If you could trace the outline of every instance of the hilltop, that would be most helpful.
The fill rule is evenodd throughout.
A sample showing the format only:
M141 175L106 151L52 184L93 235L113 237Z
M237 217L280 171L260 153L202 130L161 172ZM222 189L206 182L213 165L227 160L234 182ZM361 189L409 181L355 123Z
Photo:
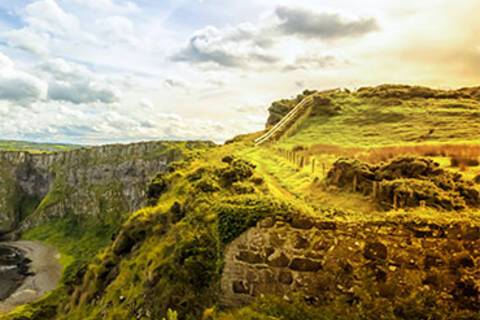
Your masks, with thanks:
M242 320L415 319L476 319L480 308L480 287L478 278L480 229L480 149L479 144L480 89L472 88L445 91L420 87L384 85L351 92L347 90L306 91L297 97L274 102L271 107L266 132L302 101L306 108L281 132L260 146L254 141L264 133L242 135L221 146L205 143L155 143L142 145L105 147L67 152L57 161L47 161L56 174L43 200L33 204L22 219L23 239L44 241L56 247L68 258L66 271L60 287L39 301L16 310L6 319L164 319ZM18 161L10 159L10 165L18 165Z
M24 151L32 153L46 153L66 151L76 149L81 147L80 145L68 144L39 143L25 141L13 140L0 140L0 151Z

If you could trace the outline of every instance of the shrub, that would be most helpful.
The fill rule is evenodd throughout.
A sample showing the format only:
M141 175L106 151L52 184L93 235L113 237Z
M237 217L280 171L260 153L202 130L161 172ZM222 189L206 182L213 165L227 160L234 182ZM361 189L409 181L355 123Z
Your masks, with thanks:
M474 179L473 178L474 183L479 184L480 184L480 174L476 175Z
M451 156L450 161L451 168L452 167L461 167L463 166L468 167L472 167L479 166L480 164L478 158L474 157L460 156L454 155L456 156Z
M217 212L218 218L218 223L217 227L221 243L227 244L236 238L242 233L251 227L253 227L257 222L266 217L286 214L286 213L291 211L286 204L277 201L269 197L254 195L245 195L241 196L236 196L224 199L221 203L217 204L214 210Z
M255 188L251 185L249 183L243 182L236 182L232 184L232 187L233 191L237 194L248 194L253 193L255 192Z
M160 173L155 176L152 180L148 186L147 193L148 200L150 204L155 204L158 199L163 193L167 191L168 187L168 184L163 174Z
M230 185L236 182L244 180L250 178L253 174L255 167L254 165L244 160L240 159L236 159L227 167L219 170L218 175L226 185Z
M205 175L204 177L199 180L195 183L195 188L203 192L207 193L211 193L216 192L220 190L220 187L215 179L208 175Z

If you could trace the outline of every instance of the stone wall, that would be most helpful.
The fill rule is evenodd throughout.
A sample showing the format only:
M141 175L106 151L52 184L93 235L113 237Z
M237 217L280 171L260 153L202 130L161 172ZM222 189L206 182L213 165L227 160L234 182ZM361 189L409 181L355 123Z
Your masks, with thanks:
M322 221L303 217L296 217L290 221L267 219L262 221L232 242L226 249L224 270L221 282L223 305L228 306L237 306L251 302L256 297L264 295L278 295L288 300L295 294L300 294L306 302L314 305L325 304L340 299L349 304L368 303L374 300L381 301L387 307L416 292L430 293L435 296L439 305L457 309L480 310L480 227L458 223L446 226L433 224L372 222L371 223Z

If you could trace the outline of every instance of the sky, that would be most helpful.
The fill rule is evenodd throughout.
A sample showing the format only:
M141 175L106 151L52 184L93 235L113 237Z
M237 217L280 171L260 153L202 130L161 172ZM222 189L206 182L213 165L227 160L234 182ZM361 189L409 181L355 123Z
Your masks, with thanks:
M0 139L96 144L153 140L207 139L221 142L238 134L263 129L268 114L267 109L272 101L293 96L307 89L355 88L386 83L418 84L442 88L451 88L480 85L480 0L409 0L395 1L373 0L287 0L281 1L251 0L1 0L0 5Z

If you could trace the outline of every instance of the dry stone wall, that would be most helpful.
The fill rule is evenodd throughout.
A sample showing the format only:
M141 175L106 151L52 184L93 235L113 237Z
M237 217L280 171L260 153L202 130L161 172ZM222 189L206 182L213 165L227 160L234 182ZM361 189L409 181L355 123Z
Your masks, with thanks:
M340 222L317 220L304 217L297 217L289 221L268 218L244 233L228 246L225 253L225 265L221 282L222 292L222 301L225 306L237 306L251 302L256 297L264 295L275 295L290 299L294 294L301 295L307 303L317 305L329 303L340 298L345 302L351 304L376 300L384 302L386 307L416 292L432 293L440 305L458 309L480 310L480 227L458 223L446 226L433 224L380 222L376 223Z

